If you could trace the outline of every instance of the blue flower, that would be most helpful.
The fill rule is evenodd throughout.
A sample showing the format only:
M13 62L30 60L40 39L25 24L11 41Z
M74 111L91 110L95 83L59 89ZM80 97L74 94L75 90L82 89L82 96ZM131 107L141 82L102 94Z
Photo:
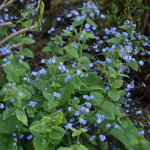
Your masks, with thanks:
M45 142L43 141L42 140L41 145L45 145Z
M52 26L51 29L47 32L50 33L55 31L55 30L54 26L53 28Z
M17 146L17 143L15 142L14 141L13 146Z
M57 66L58 70L62 73L65 72L66 69L62 62L61 61L58 67Z
M65 79L65 83L69 82L68 81L69 79L70 81L71 77L69 74Z
M86 30L87 29L91 28L90 27L90 26L87 22L85 25Z
M101 14L100 17L101 19L105 19L105 15Z
M106 128L110 128L111 126L111 124L106 124Z
M79 37L79 40L82 40L84 37L82 33Z
M48 64L53 64L57 61L53 58L48 60Z
M30 140L34 137L33 136L31 133L28 137L27 135L27 139Z
M93 67L93 63L90 63L89 66L90 68Z
M109 64L110 63L113 61L109 58L106 58L106 60Z
M105 87L105 91L107 91L111 88L108 86L107 86Z
M142 66L144 65L144 62L143 61L139 61L139 65Z
M81 118L80 117L79 122L84 125L87 123L85 119Z
M116 129L120 126L118 124L115 124L114 128Z
M62 20L61 19L60 17L57 17L57 20L58 22Z
M19 138L22 139L24 136L22 133Z
M45 75L46 73L46 72L45 68L41 68L43 69L39 70L39 74L41 74Z
M140 110L138 111L136 111L136 115L142 114L142 111Z
M31 38L33 38L33 34L29 34L29 36L28 34L29 38L33 39Z
M14 133L11 135L15 137L16 135L16 133Z
M79 114L79 111L77 111L73 114L76 116L79 116L80 112Z
M78 68L76 75L79 76L81 75L81 72Z
M35 107L37 104L37 102L34 102L30 101L29 104L31 107Z
M96 120L98 124L99 124L104 121L105 117L103 115L97 114L96 113L97 120Z
M57 98L60 98L60 93L54 92L53 91L53 96Z
M23 92L18 92L18 96L21 96L19 97L23 96Z
M144 130L140 131L137 133L140 135L144 135L145 134Z
M1 109L5 108L4 104L1 104L0 106L0 110Z
M74 48L77 49L78 47L78 45L74 44Z
M12 98L9 100L12 104L14 101L14 99Z
M126 67L126 66L122 66L118 71L119 75Z
M106 136L101 134L99 136L101 142L105 141L106 140Z
M95 138L95 136L92 136L88 139L91 141L93 141Z
M71 128L72 128L72 124L71 123L67 123L69 124L65 125L65 129L67 130Z

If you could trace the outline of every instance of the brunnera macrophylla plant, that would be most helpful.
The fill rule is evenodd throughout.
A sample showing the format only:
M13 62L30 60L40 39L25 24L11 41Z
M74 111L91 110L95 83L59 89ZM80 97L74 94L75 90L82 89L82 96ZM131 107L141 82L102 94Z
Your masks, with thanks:
M71 25L67 26L60 34L52 37L52 33L56 30L53 26L48 32L52 38L47 45L42 51L52 54L50 58L43 58L40 62L46 66L37 71L31 70L29 64L24 59L24 57L35 57L29 48L23 48L23 45L35 43L32 37L28 38L25 34L15 42L7 44L0 49L4 57L1 63L3 68L4 74L1 78L0 103L0 145L2 150L34 150L89 150L100 149L105 150L114 148L132 150L148 150L149 144L139 132L130 119L126 117L121 105L130 99L130 90L135 87L126 83L126 78L129 78L128 74L131 70L138 71L138 67L144 65L143 61L139 59L141 55L150 53L143 48L149 45L148 38L136 32L136 26L127 20L124 25L117 28L113 27L110 29L99 29L99 24L105 20L105 17L92 2L86 2L79 11L73 10L67 14L65 18L70 19ZM15 53L11 51L8 51L11 45L15 44L20 41L21 45L19 51ZM56 21L64 21L59 16ZM27 20L23 20L22 25Z

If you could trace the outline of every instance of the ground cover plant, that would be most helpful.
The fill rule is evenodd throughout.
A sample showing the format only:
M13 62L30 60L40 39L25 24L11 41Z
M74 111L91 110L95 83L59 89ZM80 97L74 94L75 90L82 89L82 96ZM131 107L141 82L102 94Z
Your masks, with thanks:
M34 54L30 46L36 44L31 32L38 32L42 30L41 26L44 22L42 19L44 8L43 2L39 0L37 4L34 0L32 4L27 4L20 17L9 16L7 8L3 8L9 1L5 1L0 7L0 11L5 10L0 17L0 36L1 67L2 65L0 80L1 85L0 96L0 146L2 150L58 150L105 150L109 149L132 150L149 150L150 142L145 139L143 130L138 130L132 121L125 115L130 111L122 106L128 107L127 102L132 102L130 90L135 89L134 80L130 80L130 73L135 73L145 64L141 57L144 55L149 55L148 47L150 47L149 38L136 32L136 24L125 19L123 26L107 28L99 28L103 26L106 16L101 13L97 6L92 2L83 3L83 7L77 10L73 10L67 14L65 19L58 17L57 21L62 23L67 19L71 23L59 34L55 34L55 28L51 26L48 32L50 38L47 44L42 51L47 54L41 61L42 67L38 70L31 70L27 57L34 59ZM141 114L141 110L136 110L137 115ZM12 18L15 23L7 22ZM144 82L140 86L146 86ZM21 0L18 2L22 3L25 1Z

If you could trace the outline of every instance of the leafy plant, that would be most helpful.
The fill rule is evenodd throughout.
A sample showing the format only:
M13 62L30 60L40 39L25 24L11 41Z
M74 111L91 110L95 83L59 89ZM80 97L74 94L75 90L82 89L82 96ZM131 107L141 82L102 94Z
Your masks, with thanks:
M99 20L104 22L105 17L98 9L95 4L87 1L79 11L74 10L65 16L71 20L71 25L62 31L61 35L57 35L49 41L43 51L51 54L51 57L42 59L41 63L46 65L38 71L32 71L28 62L24 60L24 56L33 58L35 54L28 48L23 47L27 45L34 44L35 40L27 37L25 33L14 41L11 40L7 42L13 44L20 41L21 45L17 54L10 51L7 55L7 49L10 45L3 46L1 49L2 54L6 54L2 61L5 83L2 82L0 94L0 108L1 112L0 121L0 144L3 149L21 150L24 149L46 150L50 149L67 150L109 149L110 145L107 143L114 140L118 148L125 149L148 150L149 146L149 142L145 140L144 136L138 134L138 131L129 118L127 118L121 106L128 98L128 92L130 89L127 85L126 78L129 78L128 74L129 70L138 71L138 67L144 63L142 60L138 61L138 57L145 52L143 46L148 46L147 42L148 38L135 32L135 24L127 20L124 25L117 28L113 27L110 29L104 29L103 34L99 36L99 29L96 23ZM23 18L19 20L22 26L27 20ZM55 30L52 28L47 32L50 34ZM22 27L31 27L31 23Z

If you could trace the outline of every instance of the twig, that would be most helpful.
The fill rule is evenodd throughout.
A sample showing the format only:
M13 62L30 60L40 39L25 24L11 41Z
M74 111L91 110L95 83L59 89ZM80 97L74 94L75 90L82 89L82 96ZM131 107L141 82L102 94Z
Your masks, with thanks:
M9 5L16 1L17 0L10 0L10 1L5 4L5 3L2 4L0 8L0 11ZM5 1L4 0L4 2L5 2Z
M4 1L1 6L5 4L7 0L4 0Z
M16 43L18 44L15 44L8 48L10 49L17 48L21 46L21 43Z
M0 22L0 28L5 26L12 25L12 22L8 22L4 23L1 24Z
M31 26L23 29L10 35L4 39L5 40L0 41L0 46L1 46L8 41L13 38L17 36L26 32L31 31L37 27L37 25L33 25L35 26Z

